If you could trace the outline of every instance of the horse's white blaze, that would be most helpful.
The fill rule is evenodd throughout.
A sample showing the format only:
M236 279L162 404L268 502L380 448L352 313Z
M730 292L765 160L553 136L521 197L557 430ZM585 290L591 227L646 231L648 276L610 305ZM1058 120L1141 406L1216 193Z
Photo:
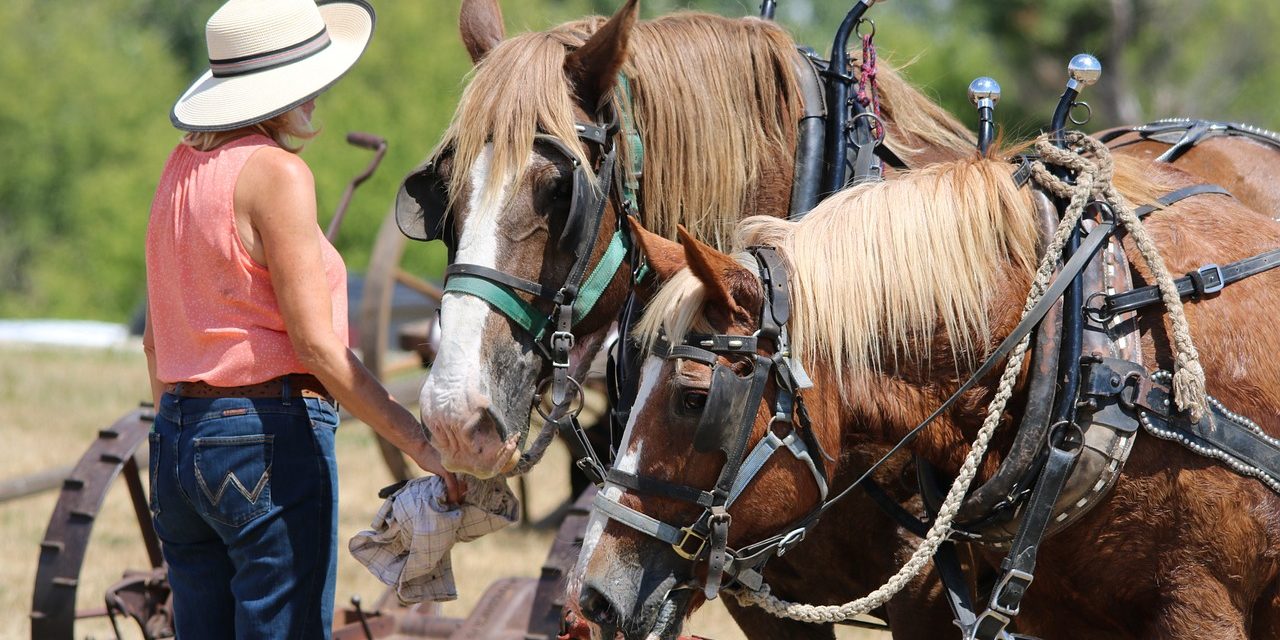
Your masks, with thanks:
M488 304L474 296L446 293L441 302L441 341L437 356L421 392L420 402L424 410L465 420L471 412L472 393L479 393L479 381L489 376L488 366L482 358L483 331L491 311ZM512 182L512 176L505 176L498 198L484 199L491 161L490 148L486 147L480 154L470 172L472 188L468 204L469 213L459 235L455 258L457 262L497 268L498 220Z
M664 359L649 355L641 371L640 384L620 445L621 454L616 460L614 466L620 471L635 473L638 469L638 464L643 446L642 440L633 440L633 428L636 422L638 413L635 409L645 406L659 379ZM574 594L578 591L585 576L586 567L602 535L607 519L594 510L589 520L579 560L576 565L572 583ZM603 491L606 497L616 500L622 495L622 489L615 486L607 486Z

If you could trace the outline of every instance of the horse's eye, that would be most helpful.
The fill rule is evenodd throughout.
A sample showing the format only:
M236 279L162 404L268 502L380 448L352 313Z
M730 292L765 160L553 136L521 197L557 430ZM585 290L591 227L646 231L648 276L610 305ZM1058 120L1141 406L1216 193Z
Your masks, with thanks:
M571 177L558 177L554 182L554 187L552 193L553 198L557 201L567 205L572 196L573 181Z
M704 390L691 390L683 393L681 399L681 407L685 412L693 414L699 413L705 408L708 396L708 393Z
M535 206L545 215L567 211L572 197L573 181L571 177L557 175L553 177L549 176L540 181L542 183L535 187Z

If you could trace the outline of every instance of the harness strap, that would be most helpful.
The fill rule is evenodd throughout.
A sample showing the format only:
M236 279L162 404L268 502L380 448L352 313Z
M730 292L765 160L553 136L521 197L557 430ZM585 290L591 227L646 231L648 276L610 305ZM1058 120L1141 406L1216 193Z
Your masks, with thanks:
M528 293L536 297L549 300L554 295L554 291L538 283L491 268L479 265L463 263L457 263L446 266L445 275L446 281L454 278L463 277L477 278L490 281L514 289Z
M591 311L611 282L626 258L627 252L625 233L622 229L617 229L613 235L608 247L595 267L580 287L574 302L573 323L578 323Z
M622 504L616 500L608 497L605 490L601 490L596 496L593 502L593 508L600 513L629 527L680 549L686 538L682 530Z
M662 480L629 472L619 470L615 468L609 470L606 476L606 480L611 483L641 493L674 499L694 504L706 508L710 508L714 500L713 494L683 485L679 485Z
M1231 196L1230 192L1219 185L1207 183L1184 187L1171 192L1157 199L1154 203L1135 208L1132 212L1139 218L1143 218L1155 211L1162 209L1182 200L1197 195L1211 194Z
M1226 286L1251 276L1266 272L1280 266L1280 249L1276 249L1220 267L1216 264L1207 264L1174 281L1180 297L1196 300L1218 293ZM1103 317L1108 317L1142 308L1160 302L1162 298L1157 286L1151 285L1138 288L1122 293L1105 296L1100 309L1091 312Z
M1044 534L1053 515L1053 508L1079 454L1081 443L1070 443L1065 440L1059 443L1050 442L1048 457L1024 510L1022 523L1010 546L1008 554L1001 565L1002 573L988 600L988 607L978 619L971 635L966 635L966 640L998 640L1020 610L1020 603L1032 581L1037 556Z
M635 124L632 109L634 104L629 77L622 73L618 73L618 85L622 106L620 110L622 133L626 137L629 156L629 164L622 180L621 191L623 206L631 211L639 211L638 194L643 173L644 148L643 141Z
M963 636L967 637L977 625L978 616L971 596L967 579L960 564L955 542L948 540L941 543L934 555L933 561L943 586L945 595L954 616L954 623L960 627Z
M1170 149L1157 158L1158 161L1174 162L1204 139L1223 135L1245 137L1280 150L1280 134L1250 124L1211 121L1187 118L1167 118L1142 125L1116 129L1098 137L1099 141L1105 144L1129 133L1136 133L1144 140L1151 140L1171 145ZM1182 132L1176 140L1172 137Z
M556 293L540 284L484 266L459 263L446 267L446 283L444 291L474 296L488 303L523 329L540 345L551 320L533 305L517 295L515 291L529 293L538 299L551 300ZM626 256L624 233L616 231L605 253L587 278L573 302L573 323L579 322L590 312L610 283Z
M534 338L534 343L540 346L550 319L511 290L498 285L487 278L469 274L461 274L448 279L444 289L445 293L467 294L479 298L493 307Z
M1128 404L1137 409L1140 421L1146 430L1163 439L1175 440L1196 453L1221 460L1238 473L1258 478L1273 491L1280 492L1280 441L1265 433L1257 424L1245 417L1229 410L1216 399L1210 399L1207 414L1198 422L1192 422L1184 415L1170 412L1172 395L1167 386L1171 377L1167 372L1158 371L1149 378L1140 380L1137 392Z
M928 524L906 510L895 500L876 482L869 477L862 481L864 490L875 503L900 526L916 536L922 538L926 536L929 528Z
M730 507L761 470L774 453L785 448L798 460L806 464L814 478L820 493L820 501L825 500L828 490L825 475L813 458L797 431L793 429L785 438L780 438L770 430L755 446L742 465L738 477L731 488L725 506Z

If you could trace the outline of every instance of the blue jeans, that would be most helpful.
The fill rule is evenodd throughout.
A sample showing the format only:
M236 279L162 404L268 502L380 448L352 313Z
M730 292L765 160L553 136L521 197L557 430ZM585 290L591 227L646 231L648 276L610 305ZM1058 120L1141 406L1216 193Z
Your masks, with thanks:
M307 398L188 398L165 393L150 436L150 504L153 522L161 542L173 596L176 634L180 640L240 638L330 638L336 577L337 479L334 438L338 420L334 407L322 400Z

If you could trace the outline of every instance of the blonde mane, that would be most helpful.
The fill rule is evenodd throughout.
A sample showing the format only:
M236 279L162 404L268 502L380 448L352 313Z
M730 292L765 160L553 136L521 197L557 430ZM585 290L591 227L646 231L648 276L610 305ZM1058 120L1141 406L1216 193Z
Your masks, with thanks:
M777 24L753 18L731 19L708 14L685 12L636 23L631 35L629 57L623 68L631 89L631 109L644 149L641 212L645 226L655 232L673 239L678 223L719 249L730 245L734 223L748 214L784 215L788 203L761 200L763 179L792 181L797 123L804 107L793 65L795 42ZM490 177L483 196L496 197L507 175L516 183L525 170L535 133L545 132L564 140L581 160L587 156L573 129L575 99L563 69L568 52L579 47L606 22L601 16L563 24L548 31L522 34L499 43L476 67L438 149L451 148L455 155L450 182L460 184L486 145L491 144ZM889 147L906 160L933 151L932 160L957 158L974 153L973 135L957 120L881 62L878 78L883 113L890 127ZM622 157L630 157L626 141L620 137Z
M1040 236L1028 191L1019 189L1010 178L1011 164L991 159L970 159L904 173L892 180L865 184L831 196L799 222L758 216L744 220L739 227L737 246L774 245L790 266L793 302L790 329L796 353L807 362L822 360L841 376L875 371L907 361L923 362L939 329L947 332L958 358L981 356L990 339L989 308L991 295L1000 288L998 278L1012 268L1030 273L1036 266ZM685 269L655 296L636 330L642 341L651 342L661 328L671 335L683 335L689 330L705 330L703 285Z
M642 201L643 223L651 229L672 238L679 223L719 246L727 246L734 223L745 213L784 213L766 210L753 199L763 179L781 174L790 183L796 132L802 101L790 63L795 46L785 32L772 23L756 19L729 19L706 14L680 13L635 24L624 69L632 94L631 108L644 148ZM582 160L587 155L573 130L575 97L563 70L568 52L581 46L605 21L595 17L568 23L545 32L518 35L501 42L478 64L438 149L452 148L456 158L449 181L461 181L487 144L492 144L490 176L519 176L523 174L535 133L544 132L562 139ZM485 196L495 196L503 180L491 179ZM621 140L623 158L632 151Z
M972 156L976 147L976 136L954 116L902 77L901 72L880 60L876 76L882 114L890 130L885 139L886 146L911 166L923 166L937 162L955 160Z

